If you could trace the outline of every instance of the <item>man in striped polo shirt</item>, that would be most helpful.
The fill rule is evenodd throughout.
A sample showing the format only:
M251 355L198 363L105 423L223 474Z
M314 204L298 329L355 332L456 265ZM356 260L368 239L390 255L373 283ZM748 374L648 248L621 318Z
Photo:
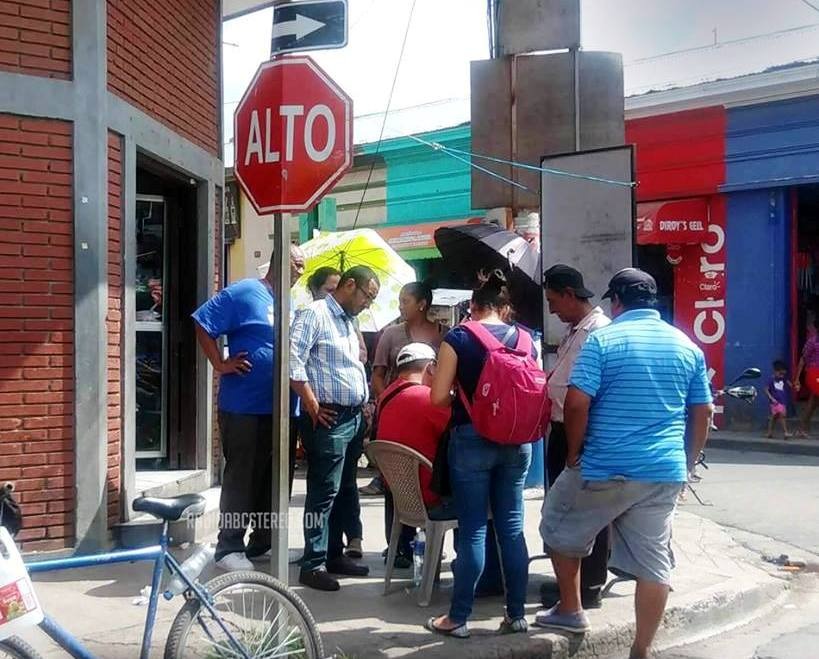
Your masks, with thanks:
M567 466L548 493L539 532L549 549L561 593L560 603L537 614L538 625L580 633L588 631L590 625L581 605L579 575L581 558L590 554L596 534L606 525L612 524L612 551L608 566L613 572L636 578L636 630L630 658L646 658L663 614L668 595L673 558L670 547L671 529L677 498L695 460L706 441L712 410L712 399L703 352L680 331L662 321L656 307L657 284L649 274L631 267L615 274L604 297L610 298L613 323L590 334L575 363L563 410L568 449Z

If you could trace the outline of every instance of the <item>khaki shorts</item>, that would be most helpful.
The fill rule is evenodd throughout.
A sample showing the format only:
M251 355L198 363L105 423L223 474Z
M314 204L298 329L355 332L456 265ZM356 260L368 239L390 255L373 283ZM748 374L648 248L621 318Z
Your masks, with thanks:
M616 479L605 481L589 481L583 479L579 468L567 468L558 477L543 503L540 532L545 544L551 551L575 558L586 557L591 553L595 537L609 523L612 527L612 545L609 567L614 572L653 582L669 584L674 561L670 545L673 515L683 483L651 483Z

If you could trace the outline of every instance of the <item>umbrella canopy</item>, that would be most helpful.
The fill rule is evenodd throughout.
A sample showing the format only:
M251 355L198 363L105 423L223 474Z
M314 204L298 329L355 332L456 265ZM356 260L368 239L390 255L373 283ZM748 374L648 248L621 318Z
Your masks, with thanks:
M416 280L416 272L386 242L381 236L371 229L359 229L348 231L324 233L300 246L305 254L305 271L292 288L291 303L294 309L303 309L313 302L312 296L307 287L307 281L311 274L321 267L332 267L342 271L357 265L367 266L375 272L381 283L379 294L369 309L362 312L358 317L360 330L373 332L378 331L399 317L398 300L401 287Z
M542 327L541 255L539 250L520 235L489 223L437 228L434 236L436 245L448 267L464 276L472 277L482 269L501 269L507 274L512 302L518 320L529 327L538 328Z

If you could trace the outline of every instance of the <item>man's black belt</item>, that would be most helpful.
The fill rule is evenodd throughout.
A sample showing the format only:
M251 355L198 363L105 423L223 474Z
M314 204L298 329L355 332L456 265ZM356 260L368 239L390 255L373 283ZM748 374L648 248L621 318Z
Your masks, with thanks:
M348 406L340 405L332 403L327 403L319 402L320 406L340 413L353 412L360 410L363 404L363 403L356 405L352 406Z

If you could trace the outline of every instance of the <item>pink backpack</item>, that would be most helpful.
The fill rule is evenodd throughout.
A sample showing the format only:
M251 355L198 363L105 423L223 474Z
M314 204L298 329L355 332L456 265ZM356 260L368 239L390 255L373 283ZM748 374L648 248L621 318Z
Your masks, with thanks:
M518 445L533 442L542 437L546 424L550 418L550 402L546 375L532 357L532 338L527 332L518 329L517 345L514 349L504 345L481 323L472 321L462 324L487 351L487 357L480 374L471 405L462 389L459 389L462 401L478 434L494 442L506 445Z

